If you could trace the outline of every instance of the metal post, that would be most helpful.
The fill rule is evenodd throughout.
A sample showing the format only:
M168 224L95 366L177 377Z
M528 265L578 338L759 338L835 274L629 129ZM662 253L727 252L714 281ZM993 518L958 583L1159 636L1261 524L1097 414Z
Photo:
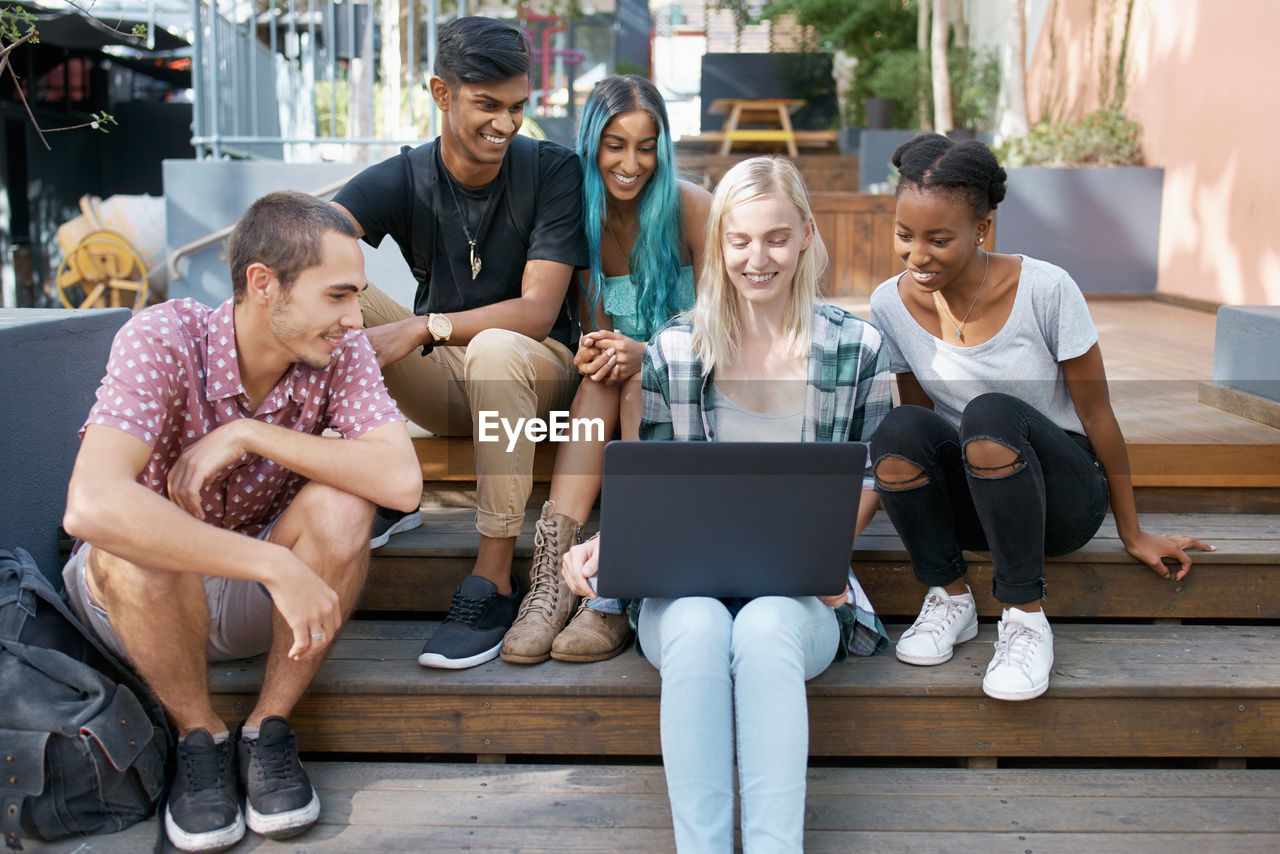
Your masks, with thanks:
M258 115L258 90L257 61L257 0L253 0L253 7L249 19L245 42L249 52L248 72L249 78L248 87L250 95L250 134L256 136L259 130Z
M336 18L334 6L334 0L327 0L326 13L325 34L329 59L329 76L331 87L331 100L330 137L336 138L337 96L336 98L337 70Z
M296 110L299 91L299 83L302 52L296 24L296 12L294 0L288 0L289 37L287 41L289 45L286 49L286 74L288 75L290 100L294 105ZM297 134L301 128L296 111L290 111L290 127L281 129L283 133L291 136ZM297 52L297 69L294 65L294 57L287 55L290 49ZM310 94L314 101L314 91Z
M347 31L349 41L348 60L348 78L350 90L349 95L347 129L347 138L354 137L357 123L355 119L359 112L358 98L355 89L356 78L355 69L358 54L355 18L355 3L351 0L345 0L344 4L346 9Z
M205 104L203 77L204 73L204 32L201 18L202 4L201 0L192 0L193 30L194 37L193 48L192 80L193 100L193 129L195 138L202 138L205 134L204 108ZM200 155L206 153L201 145Z
M309 56L307 60L311 66L308 73L310 77L310 96L312 100L313 132L315 136L320 137L318 114L315 102L315 86L317 55L317 44L315 34L315 21L314 6L317 0L307 0L309 37ZM299 61L300 77L303 58L300 42L299 43ZM302 82L307 82L306 76L302 76ZM294 0L289 0L292 4Z
M567 67L565 76L567 96L567 114L570 128L576 127L576 94L574 90L575 72L580 71L580 64L572 64ZM568 24L567 39L567 47L572 52L576 47L577 26L571 19Z
M377 136L375 89L374 85L378 69L374 48L374 26L377 19L374 6L376 0L366 0L367 8L364 27L362 31L362 42L361 53L367 68L366 78L368 83L369 125L370 136ZM398 103L394 108L398 114Z
M439 11L438 0L429 0L428 35L428 63L429 73L434 74L437 37L437 22ZM428 88L429 128L429 138L434 138L438 135L437 124L437 113Z
M415 89L417 85L421 71L421 64L417 49L417 39L416 0L408 0L407 21L407 55L406 60L411 70L408 98L409 110L409 123L411 128L416 126Z
M220 139L220 110L221 94L219 82L218 64L221 53L219 48L218 23L218 0L209 0L209 11L210 21L212 62L210 63L212 99L211 121L212 151L214 159L220 159L222 155Z

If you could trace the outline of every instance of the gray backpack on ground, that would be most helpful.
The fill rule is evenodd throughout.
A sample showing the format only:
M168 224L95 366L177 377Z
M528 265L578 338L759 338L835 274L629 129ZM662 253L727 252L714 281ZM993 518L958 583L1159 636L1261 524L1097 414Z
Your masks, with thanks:
M140 680L85 631L25 550L0 550L0 710L0 824L8 848L20 850L23 836L50 841L71 836L116 832L150 816L164 793L170 736L161 710Z

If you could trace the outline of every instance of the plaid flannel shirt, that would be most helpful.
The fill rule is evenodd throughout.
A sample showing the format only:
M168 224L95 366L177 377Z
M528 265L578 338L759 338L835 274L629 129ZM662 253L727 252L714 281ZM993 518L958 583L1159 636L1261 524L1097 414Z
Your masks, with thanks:
M891 407L889 357L878 329L835 305L815 304L801 441L868 441ZM704 371L692 347L692 327L687 315L681 314L662 326L646 348L642 364L642 416L638 434L642 440L708 441L715 439L715 410L712 391L713 375ZM836 609L842 628L841 659L848 654L870 655L888 643L887 634L851 570L849 580L854 602ZM875 488L869 461L861 489Z

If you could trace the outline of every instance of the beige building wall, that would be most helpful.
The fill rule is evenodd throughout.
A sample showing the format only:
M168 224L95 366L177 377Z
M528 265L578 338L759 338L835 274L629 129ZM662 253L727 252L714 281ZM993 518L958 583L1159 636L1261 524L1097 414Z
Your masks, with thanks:
M1159 292L1227 304L1280 304L1280 106L1280 56L1274 48L1280 29L1280 4L1272 0L1134 0L1126 60L1127 112L1142 124L1146 164L1165 168L1158 282ZM1051 3L1029 66L1028 97L1031 120L1083 115L1103 104L1103 89L1113 91L1128 0L1057 0Z

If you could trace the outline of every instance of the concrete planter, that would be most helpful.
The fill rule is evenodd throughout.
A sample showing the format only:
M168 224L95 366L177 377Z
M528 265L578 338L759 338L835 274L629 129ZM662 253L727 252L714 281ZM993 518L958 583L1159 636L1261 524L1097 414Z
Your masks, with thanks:
M68 482L80 443L78 432L94 402L115 333L131 317L129 310L0 309L0 381L0 397L6 412L5 430L0 435L0 464L3 468L5 489L0 490L0 548L22 547L31 553L40 569L57 587L61 588L58 531L65 510Z
M860 152L860 139L864 129L859 126L844 126L837 130L837 145L841 155L848 156L857 156Z
M863 131L860 138L859 185L861 193L872 192L872 188L884 184L888 180L891 168L891 158L894 151L899 145L910 140L921 131L910 129L876 129L868 128Z
M1156 291L1159 233L1164 169L1141 167L1104 168L1100 167L1068 168L1022 167L1008 169L1007 195L997 214L996 251L1026 255L1059 265L1069 272L1085 293L1142 294Z
M864 98L863 103L866 115L867 127L873 129L890 129L894 127L894 120L897 104L892 98Z

